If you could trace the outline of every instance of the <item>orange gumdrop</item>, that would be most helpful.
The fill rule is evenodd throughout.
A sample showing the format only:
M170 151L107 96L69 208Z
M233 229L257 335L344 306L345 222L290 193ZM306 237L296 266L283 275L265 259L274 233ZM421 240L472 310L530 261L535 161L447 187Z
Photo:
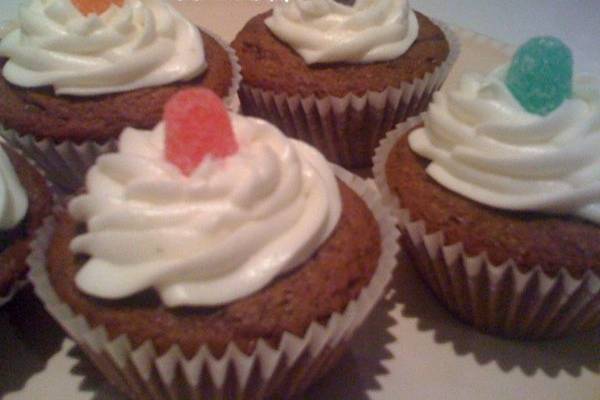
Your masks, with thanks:
M216 158L224 158L237 152L238 146L227 110L222 100L213 92L204 88L193 88L179 91L169 99L164 108L163 118L166 124L165 153L166 159L179 168L184 174L189 175L202 161L206 156L210 155Z
M71 0L73 5L84 15L92 14L93 13L99 15L101 14L109 8L112 3L119 7L123 6L124 0Z

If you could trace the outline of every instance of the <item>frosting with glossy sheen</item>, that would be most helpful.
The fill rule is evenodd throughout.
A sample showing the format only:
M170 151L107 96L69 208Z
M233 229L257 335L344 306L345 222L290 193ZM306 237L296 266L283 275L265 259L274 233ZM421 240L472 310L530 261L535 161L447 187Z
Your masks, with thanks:
M91 14L84 16L73 5L70 0L33 0L30 5L20 9L20 27L9 33L0 43L0 56L10 59L3 68L3 75L11 83L23 87L53 86L57 94L94 95L119 92L161 85L182 80L189 80L203 72L206 68L203 43L198 29L186 20L169 5L160 0L125 0L123 7L112 6L101 15Z
M13 167L5 151L0 146L0 230L7 230L16 226L25 216L28 206L28 200L27 195L19 180Z
M432 161L427 168L427 173L440 184L468 198L493 207L511 210L525 210L576 215L596 223L600 223L600 122L600 81L592 77L578 77L574 80L573 97L564 101L560 107L545 116L531 114L523 109L504 84L505 66L486 76L471 74L464 76L458 89L449 93L437 92L425 118L425 127L414 131L409 137L410 149Z
M277 276L290 270L306 260L334 229L341 212L341 202L337 183L329 164L316 150L301 142L286 138L277 128L261 120L231 114L232 125L239 145L239 152L224 159L207 158L187 177L164 158L164 123L159 124L153 131L141 131L128 128L121 135L118 152L101 156L86 176L87 194L76 197L69 205L69 211L76 220L87 222L88 232L76 237L71 243L71 251L91 255L76 277L76 283L83 292L103 298L122 298L151 287L156 289L167 306L194 305L220 305L251 294L265 286Z
M409 48L417 37L419 28L416 16L410 8L407 0L357 0L353 6L348 6L332 0L290 0L279 4L274 8L273 15L265 21L270 30L281 40L287 43L299 53L307 63L349 62L362 63L391 60L400 56Z

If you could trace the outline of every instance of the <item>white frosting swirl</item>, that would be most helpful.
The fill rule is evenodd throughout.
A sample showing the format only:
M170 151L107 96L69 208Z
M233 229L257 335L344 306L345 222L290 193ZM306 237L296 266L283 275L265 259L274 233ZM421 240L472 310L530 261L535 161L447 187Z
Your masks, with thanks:
M262 288L275 278L304 262L333 231L341 212L341 202L337 182L327 162L316 150L301 142L288 139L275 127L261 120L231 114L232 123L239 146L239 152L225 159L206 159L187 177L164 158L164 123L159 124L153 131L140 131L127 128L120 137L118 153L102 155L86 176L87 193L72 200L68 209L76 220L87 222L88 232L76 237L71 243L71 251L91 255L76 277L77 287L89 294L105 298L122 298L151 287L156 289L167 306L194 305L220 305L248 295Z
M169 5L160 0L125 0L123 7L112 6L101 15L91 14L84 16L73 5L70 0L33 0L30 5L20 8L20 27L9 33L0 43L0 56L10 59L3 68L3 75L11 83L23 87L53 86L57 94L65 94L85 96L119 92L160 85L193 78L205 70L206 66L202 39L198 30Z
M577 77L574 82L573 97L544 117L526 112L504 84L506 65L484 77L476 74L465 75L458 89L449 93L437 92L425 118L425 127L414 131L409 137L410 149L432 161L427 168L427 173L440 184L468 198L493 207L511 210L525 210L576 215L600 224L600 110L600 81L592 77Z
M27 195L19 180L13 167L6 153L0 145L0 230L7 230L16 226L24 217L27 211L28 205L28 200Z
M357 0L352 7L338 3L334 0L290 0L279 4L274 8L273 15L264 22L276 36L296 50L307 63L349 62L362 63L391 60L400 56L411 46L418 34L419 28L416 16L410 8L407 0Z

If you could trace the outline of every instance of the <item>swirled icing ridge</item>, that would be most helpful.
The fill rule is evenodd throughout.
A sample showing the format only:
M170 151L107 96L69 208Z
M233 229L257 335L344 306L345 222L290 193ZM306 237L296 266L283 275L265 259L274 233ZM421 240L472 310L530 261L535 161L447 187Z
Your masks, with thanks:
M72 4L70 0L33 0L30 5L20 8L20 27L9 33L0 43L0 56L8 58L3 70L3 75L9 82L22 87L53 86L56 93L85 96L119 92L188 80L202 73L207 67L204 54L203 43L198 29L186 20L169 5L159 0L125 0L123 7L112 6L101 15L91 14L84 16Z
M315 150L304 143L286 138L277 128L263 121L230 114L233 127L240 150L236 154L223 159L205 159L188 177L164 159L164 124L159 124L153 131L125 130L120 139L118 153L101 156L88 174L86 184L88 193L77 197L68 206L75 220L87 222L88 231L72 240L71 247L74 252L88 254L90 258L79 272L76 281L81 290L92 295L108 298L121 298L152 287L156 289L166 305L220 305L248 295L267 285L271 280L297 266L309 257L333 231L341 212L341 202L336 180L326 160Z
M600 83L596 78L580 76L574 80L573 98L567 100L558 108L546 116L535 115L524 110L503 83L507 67L501 67L487 76L468 74L464 76L457 90L448 93L438 92L425 117L425 127L414 131L409 137L410 149L431 160L426 172L440 184L468 198L493 207L511 210L524 210L575 215L600 224L600 155L597 150L600 146Z
M299 53L308 64L338 62L354 62L363 63L389 60L399 57L411 46L418 34L419 28L416 16L409 6L407 0L357 0L353 6L348 6L332 0L290 0L274 7L273 15L264 22L278 38L287 43Z

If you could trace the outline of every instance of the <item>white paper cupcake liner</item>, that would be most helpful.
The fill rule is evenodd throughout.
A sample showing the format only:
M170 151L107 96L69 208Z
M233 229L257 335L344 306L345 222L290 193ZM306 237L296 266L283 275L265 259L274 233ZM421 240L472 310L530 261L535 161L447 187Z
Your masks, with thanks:
M10 145L19 149L39 166L45 173L48 179L66 192L71 192L82 186L85 177L85 173L99 155L116 150L116 140L110 140L104 143L89 141L78 143L67 141L56 142L51 139L36 139L33 135L21 134L14 130L0 125L0 133Z
M237 94L242 79L241 72L241 67L237 56L234 49L230 45L229 43L225 41L219 36L203 28L202 31L212 37L227 53L232 69L232 80L231 85L228 90L228 94L223 100L228 108L233 111L236 111L238 99Z
M418 114L426 109L433 93L439 89L445 80L460 51L460 44L458 38L448 26L438 21L434 21L443 31L449 43L449 53L446 60L433 71L418 79L404 83L399 87L389 87L380 92L370 91L361 96L350 94L343 97L330 96L322 98L314 96L302 97L298 95L292 96L254 87L242 81L239 93L241 108L244 114L252 115L268 120L276 125L289 136L305 141L316 147L331 161L348 168L370 167L374 151L381 139L399 122Z
M398 198L391 192L386 179L385 164L394 145L402 136L421 123L421 118L415 117L399 125L387 135L376 150L373 169L376 183L386 204L391 206L398 219L402 237L402 245L423 279L445 306L461 319L483 331L504 336L533 339L558 337L573 333L592 329L600 324L600 277L590 270L577 279L564 268L555 276L548 275L538 266L524 273L512 258L499 265L492 265L485 252L475 255L466 254L462 243L447 244L443 231L428 233L424 220L412 221L409 209L402 207Z
M99 155L116 150L116 143L118 138L112 138L102 143L91 140L76 143L68 140L58 142L52 139L37 139L32 135L20 133L12 129L8 129L0 124L0 136L4 137L9 144L22 150L25 155L31 159L42 169L46 172L47 178L64 191L68 193L76 190L83 185L86 171L94 162ZM234 50L229 44L216 35L204 29L202 31L210 36L226 50L232 67L232 82L224 101L228 108L234 108L237 101L237 93L241 79L241 68Z
M379 193L365 181L336 166L336 175L361 196L373 213L379 225L382 243L382 254L379 261L379 265L368 286L363 289L357 299L350 302L343 313L333 313L325 325L313 321L302 338L285 332L277 349L270 347L263 339L259 339L255 350L249 355L245 354L234 344L230 344L221 358L215 358L206 346L201 347L193 358L186 359L177 345L172 347L159 357L151 342L146 342L136 348L132 348L131 341L124 335L110 341L103 326L92 328L83 316L74 314L70 308L59 299L49 282L45 266L45 256L54 223L51 218L39 233L29 260L31 267L30 278L34 285L36 293L50 313L82 348L112 384L134 399L264 398L269 396L288 397L299 393L331 367L339 358L356 329L360 326L384 292L396 265L396 256L399 249L396 222L388 208L383 205Z

